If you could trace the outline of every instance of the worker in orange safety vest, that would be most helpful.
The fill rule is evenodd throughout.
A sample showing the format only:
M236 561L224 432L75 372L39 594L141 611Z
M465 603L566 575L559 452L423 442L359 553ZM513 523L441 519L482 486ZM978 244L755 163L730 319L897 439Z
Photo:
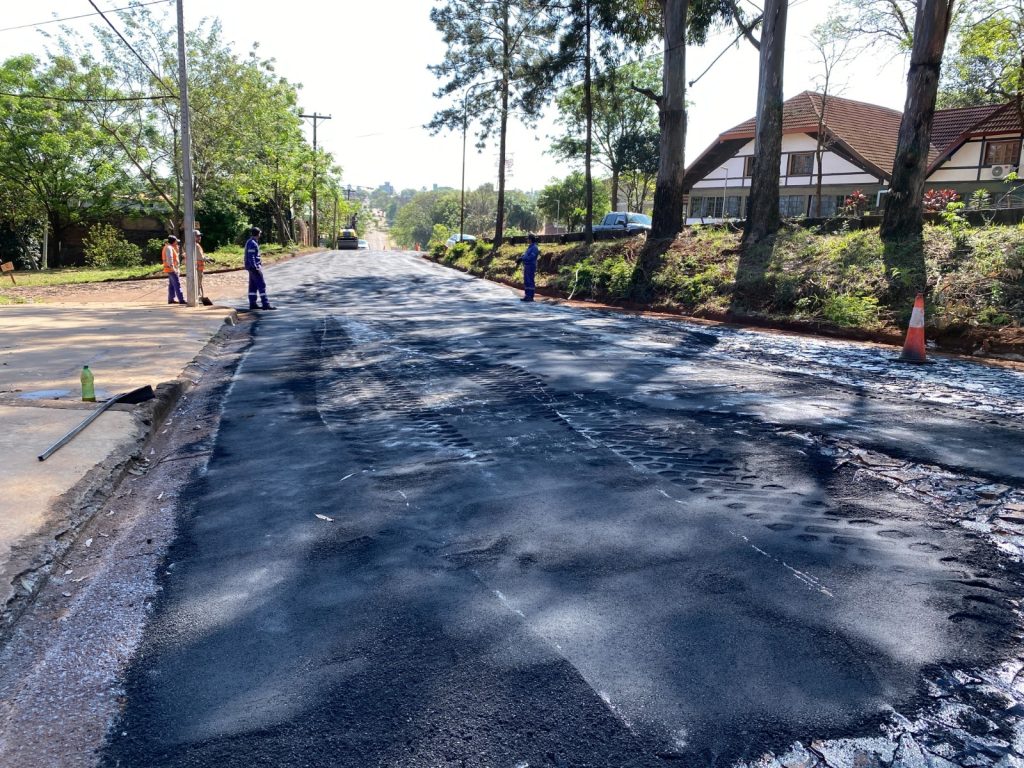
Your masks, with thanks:
M178 246L178 239L173 235L169 235L162 249L162 257L163 271L168 277L168 304L187 304L182 293L178 274L180 261Z

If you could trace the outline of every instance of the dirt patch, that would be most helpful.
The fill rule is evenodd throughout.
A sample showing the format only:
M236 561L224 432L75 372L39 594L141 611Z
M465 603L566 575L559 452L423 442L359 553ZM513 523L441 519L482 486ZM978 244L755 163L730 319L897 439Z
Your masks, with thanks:
M144 278L104 282L25 287L3 287L2 292L6 298L32 303L119 303L166 304L167 280L162 274ZM209 270L204 275L204 293L216 302L221 298L241 296L246 293L248 284L248 273L243 269ZM270 266L319 251L305 251L301 253L282 254L263 258L264 266ZM274 288L271 277L268 289L272 292Z

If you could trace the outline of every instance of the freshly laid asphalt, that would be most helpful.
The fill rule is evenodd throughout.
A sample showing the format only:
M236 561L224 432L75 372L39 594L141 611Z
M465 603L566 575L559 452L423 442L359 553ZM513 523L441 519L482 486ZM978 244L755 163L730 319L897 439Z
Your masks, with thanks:
M927 372L865 374L852 383L841 359L876 356L880 371L893 352L864 346L837 352L834 372L767 365L719 354L732 343L721 331L517 301L517 295L404 254L329 253L276 268L270 288L282 311L264 315L224 403L219 435L206 472L191 481L151 624L124 681L126 706L101 755L104 766L623 766L727 764L785 748L794 741L871 735L892 709L911 717L925 702L925 681L937 669L983 669L1015 655L1022 569L985 539L819 449L809 436L822 435L1016 486L1024 479L1024 434L1018 421L995 419L988 397L1024 403L1019 373L977 371L999 379L1000 390L953 406L928 397L929 386L954 388L959 363L941 363Z

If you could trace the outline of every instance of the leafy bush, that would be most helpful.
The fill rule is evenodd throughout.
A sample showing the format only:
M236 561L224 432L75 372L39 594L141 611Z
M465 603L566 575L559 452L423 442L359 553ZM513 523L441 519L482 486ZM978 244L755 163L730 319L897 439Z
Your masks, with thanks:
M86 264L93 267L108 268L122 268L138 266L142 265L142 249L124 239L117 228L105 223L93 225L83 240Z
M573 264L562 265L559 269L559 275L562 288L568 292L569 298L574 298L578 296L591 296L595 282L595 270L593 262L587 257Z
M925 211L932 212L945 211L949 203L953 203L959 201L959 196L953 189L930 189L925 192L923 199L923 206Z
M146 246L143 250L144 255L147 260L159 262L161 259L162 250L167 240L159 238L152 238L147 240Z
M971 210L982 210L990 208L992 203L992 199L991 195L987 189L981 188L974 191L969 198L969 206Z
M433 224L432 233L427 245L428 249L433 252L439 246L444 246L451 233L450 228L442 224Z
M879 319L879 303L877 297L852 294L838 294L825 297L821 307L821 314L826 320L840 326L851 327L868 327L876 325Z

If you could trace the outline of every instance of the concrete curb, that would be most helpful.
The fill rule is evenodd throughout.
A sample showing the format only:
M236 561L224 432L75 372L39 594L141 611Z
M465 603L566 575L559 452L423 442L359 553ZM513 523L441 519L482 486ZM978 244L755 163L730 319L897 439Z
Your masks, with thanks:
M26 540L19 543L11 552L9 584L0 585L3 602L0 606L0 646L6 642L14 624L31 605L65 555L78 539L80 533L96 516L115 493L123 479L129 474L140 474L149 463L144 454L152 436L157 433L188 391L197 384L205 372L204 359L211 357L213 348L219 345L237 323L237 312L233 309L225 318L225 325L212 336L176 379L160 383L154 389L155 399L135 407L132 412L136 427L136 435L86 473L72 488L60 496L51 507L53 513L51 523Z

